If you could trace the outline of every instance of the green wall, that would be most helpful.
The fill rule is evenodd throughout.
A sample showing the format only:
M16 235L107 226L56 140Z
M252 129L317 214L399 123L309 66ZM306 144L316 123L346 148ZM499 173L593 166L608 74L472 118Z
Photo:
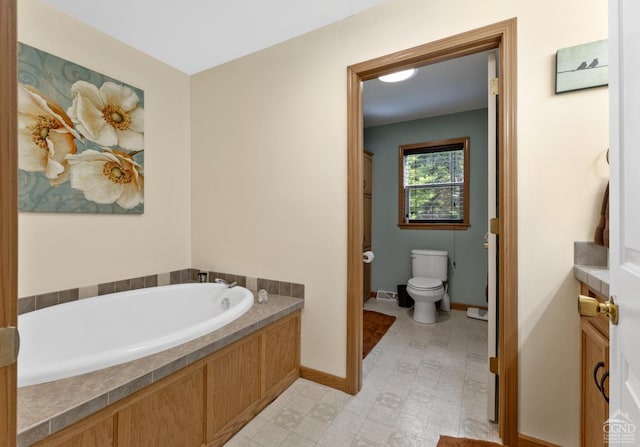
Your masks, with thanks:
M485 291L487 268L487 252L483 249L484 236L487 230L487 109L480 109L471 111L381 126L371 127L364 130L364 147L373 154L373 230L372 241L375 260L372 265L372 290L396 291L397 284L406 284L411 275L410 250L414 248L446 250L449 254L449 292L452 302L486 306ZM397 225L398 203L398 146L402 145L465 136L470 136L470 228L461 231L400 229Z

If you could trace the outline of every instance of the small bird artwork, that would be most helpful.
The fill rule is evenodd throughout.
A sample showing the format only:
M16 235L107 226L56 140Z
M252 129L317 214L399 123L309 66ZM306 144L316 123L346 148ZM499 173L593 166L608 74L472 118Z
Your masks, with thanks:
M594 58L592 62L587 66L588 69L597 67L599 62L598 58Z
M586 68L587 68L587 64L584 60L577 68L576 70L582 70Z

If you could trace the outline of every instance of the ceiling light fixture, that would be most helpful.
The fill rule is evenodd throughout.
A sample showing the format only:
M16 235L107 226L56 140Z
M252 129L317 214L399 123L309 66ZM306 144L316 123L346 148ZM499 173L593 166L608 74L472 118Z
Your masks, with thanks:
M383 82L390 83L400 82L409 79L415 75L418 70L414 68L405 70L378 77L379 80Z

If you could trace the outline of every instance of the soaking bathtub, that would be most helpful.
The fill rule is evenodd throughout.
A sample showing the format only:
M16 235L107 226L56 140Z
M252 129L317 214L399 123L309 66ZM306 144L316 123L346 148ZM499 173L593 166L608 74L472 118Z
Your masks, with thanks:
M20 315L18 325L20 331L21 343L18 359L18 386L23 387L79 375L133 360L168 349L199 337L222 327L241 316L252 307L254 300L252 292L245 288L237 286L230 288L223 284L207 283L162 286L115 293L58 305Z

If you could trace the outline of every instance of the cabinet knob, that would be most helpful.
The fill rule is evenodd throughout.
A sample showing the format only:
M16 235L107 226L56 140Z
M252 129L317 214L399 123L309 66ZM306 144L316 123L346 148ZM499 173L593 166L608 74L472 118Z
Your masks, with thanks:
M578 306L579 315L589 317L595 317L602 314L607 316L610 320L612 324L617 325L618 323L618 307L612 296L607 302L603 303L594 298L581 295L579 295Z

